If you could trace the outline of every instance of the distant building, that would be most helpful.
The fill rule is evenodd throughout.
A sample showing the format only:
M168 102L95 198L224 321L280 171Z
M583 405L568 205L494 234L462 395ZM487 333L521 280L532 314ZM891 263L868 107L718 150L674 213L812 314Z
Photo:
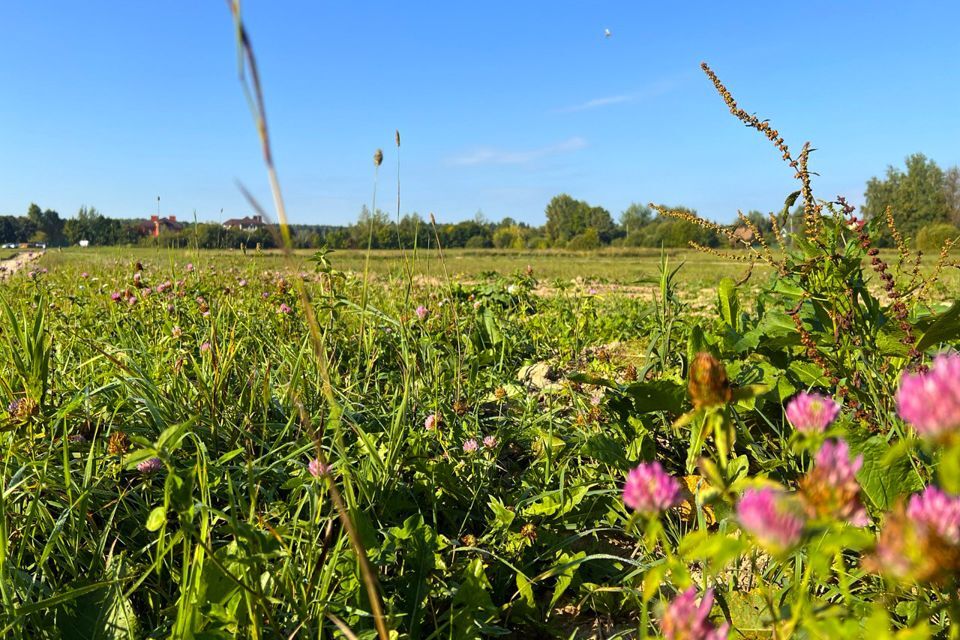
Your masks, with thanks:
M137 226L138 232L142 235L150 235L158 238L162 230L173 232L177 232L183 229L183 224L177 222L176 216L170 216L166 218L162 218L154 214L149 220L143 220Z
M730 242L732 246L751 245L756 241L756 238L753 230L746 226L739 226L734 229Z
M223 223L223 228L228 229L233 229L243 231L251 231L260 229L265 226L262 216L258 215L254 216L227 220Z

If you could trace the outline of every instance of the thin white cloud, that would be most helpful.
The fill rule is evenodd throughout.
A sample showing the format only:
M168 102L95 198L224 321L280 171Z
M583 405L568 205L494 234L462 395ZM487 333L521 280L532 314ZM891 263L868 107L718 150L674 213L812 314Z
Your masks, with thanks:
M584 111L606 106L623 103L630 102L636 99L636 96L628 95L617 95L613 96L603 97L589 100L581 104L567 107L555 110L559 113L568 113Z
M661 96L670 92L682 84L689 74L684 74L662 79L634 92L591 99L582 103L552 110L556 113L572 113L586 111L613 105L643 101Z
M464 154L449 159L449 164L461 166L486 165L511 165L524 164L545 158L582 149L587 146L587 141L580 137L573 137L558 143L544 147L526 150L507 150L487 147L479 148Z

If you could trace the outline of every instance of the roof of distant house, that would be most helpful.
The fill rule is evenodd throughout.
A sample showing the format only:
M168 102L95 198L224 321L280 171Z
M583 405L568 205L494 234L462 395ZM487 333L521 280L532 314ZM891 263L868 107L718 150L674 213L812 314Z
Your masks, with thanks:
M176 216L172 216L164 218L154 215L148 220L144 219L137 222L137 225L141 233L149 233L153 231L158 227L173 231L183 230L184 224L177 221Z
M226 220L222 225L230 227L237 226L245 227L252 226L261 226L264 224L262 216L258 216L239 218L240 219L235 218Z

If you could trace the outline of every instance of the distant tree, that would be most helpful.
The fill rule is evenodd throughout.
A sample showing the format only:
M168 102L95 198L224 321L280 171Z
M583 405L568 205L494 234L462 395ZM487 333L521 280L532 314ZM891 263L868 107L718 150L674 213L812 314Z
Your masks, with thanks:
M395 231L391 236L391 223L389 214L379 209L372 213L367 206L363 204L356 224L351 229L353 240L353 247L358 248L366 248L369 244L374 248L388 248L391 244L396 245Z
M350 229L346 227L337 229L331 231L326 234L325 239L328 247L335 249L345 249L356 248L352 244L353 235Z
M547 221L545 227L548 236L555 245L562 246L573 237L583 233L591 227L596 231L600 240L608 243L616 234L616 227L608 211L600 207L592 207L586 202L577 200L566 194L561 194L554 197L547 206L545 212Z
M891 207L894 218L901 233L915 238L920 229L927 225L949 220L951 213L948 203L948 188L945 174L936 163L918 152L906 158L906 173L892 166L888 167L885 179L872 178L868 181L865 195L866 201L862 208L865 219L884 217L887 206ZM882 232L888 245L890 238L889 231L885 226Z
M65 242L71 245L85 239L95 246L103 246L117 244L121 241L121 232L122 222L103 216L93 207L82 206L74 218L67 219L63 226L63 234Z
M523 230L517 225L513 225L509 227L501 227L494 232L492 238L492 243L494 247L502 249L523 249L525 245Z
M452 224L447 224L443 225L444 235L440 238L443 245L451 248L458 247L465 247L468 241L475 236L485 236L489 237L489 232L487 227L478 223L474 220L468 220Z
M400 242L404 248L411 248L415 245L419 247L424 247L429 245L430 226L426 224L419 214L415 212L403 216L399 225L399 230Z
M200 223L193 228L190 233L194 237L197 244L200 248L227 248L238 246L239 242L233 243L229 230L225 229L220 224Z
M653 212L649 207L635 203L631 203L620 215L620 225L623 229L625 235L629 235L648 225L653 219Z
M477 249L488 248L492 246L492 244L489 236L485 235L475 235L468 239L465 245L466 248Z
M64 242L63 232L64 222L56 211L48 209L43 211L36 203L31 203L27 212L27 218L34 230L29 239L35 242L46 242L52 244L58 245Z
M960 227L960 167L955 166L950 168L945 172L944 179L944 185L948 214L948 219L956 226Z
M719 238L715 232L704 228L694 223L672 217L658 216L647 228L649 234L646 239L646 246L677 248L689 246L691 241L704 246L715 247L719 245ZM697 211L684 207L671 207L670 211L685 212L695 216Z
M18 218L13 216L0 216L0 243L17 243L21 242L20 233L21 226Z
M526 248L536 250L550 249L550 241L546 236L540 233L532 233L526 240Z
M597 233L598 239L601 244L609 244L613 239L619 235L617 226L608 210L601 207L597 206L590 208L588 218L588 227L582 233L586 233L591 228Z
M43 210L35 203L31 203L28 207L26 216L37 228L43 223Z
M566 194L560 194L552 199L548 204L545 211L546 219L546 231L552 242L556 244L562 244L586 228L585 208L583 203Z

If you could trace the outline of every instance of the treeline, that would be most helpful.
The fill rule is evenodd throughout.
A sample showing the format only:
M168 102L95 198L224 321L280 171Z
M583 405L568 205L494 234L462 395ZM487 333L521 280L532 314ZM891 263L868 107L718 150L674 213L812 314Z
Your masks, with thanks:
M559 248L586 250L607 246L652 247L683 247L694 241L706 246L716 247L722 241L715 232L683 220L655 215L649 207L633 204L621 214L616 222L607 210L562 194L552 199L546 210L547 224L535 226L508 217L498 222L489 221L479 213L474 219L452 223L432 223L415 213L402 216L399 221L382 211L372 212L364 208L355 224L318 231L305 226L296 230L295 244L345 249L391 249L416 246L425 247L440 246L454 248L540 249ZM760 213L751 213L761 226L769 224Z
M607 210L562 194L552 199L546 210L547 223L536 227L509 217L497 222L488 221L479 213L474 219L451 223L432 223L415 213L404 215L399 221L382 211L371 212L365 206L354 224L340 226L318 225L290 225L294 248L318 248L324 246L339 249L393 249L401 247L431 247L468 248L531 249L564 248L587 250L605 246L656 247L683 247L692 240L707 246L717 246L720 241L716 233L686 221L657 216L647 207L634 204L622 213L616 223ZM152 223L145 220L124 220L105 217L94 208L82 207L74 218L62 219L57 212L31 204L26 216L0 216L0 243L44 242L51 246L73 246L85 239L92 246L119 245L214 248L273 248L279 244L277 228L269 225L255 230L229 229L218 223L178 223L179 229L161 228L159 237L152 237ZM750 213L761 227L768 223L760 213Z
M93 208L81 207L76 216L68 219L61 218L59 212L49 209L43 209L35 204L31 204L25 216L0 215L0 243L42 243L52 246L65 246L74 245L85 239L96 245L125 245L138 243L142 237L138 226L143 221L108 218L102 215Z
M352 225L299 236L300 241L310 241L307 246L326 245L332 248L361 249L369 246L376 249L389 249L414 246L427 247L434 246L439 242L441 246L455 248L539 249L560 248L587 250L607 246L634 247L686 247L691 241L713 248L727 241L715 232L683 219L658 215L646 205L632 204L618 216L616 222L607 209L561 194L551 200L545 210L546 224L536 227L509 217L497 222L488 221L479 213L474 219L455 223L432 223L417 214L404 215L398 222L383 211L372 212L364 207L357 221ZM760 230L769 230L770 224L768 217L754 210L748 216ZM675 206L671 211L695 214L695 210Z
M644 205L632 204L615 219L608 210L561 193L546 204L544 225L534 226L508 217L496 223L478 213L472 220L435 224L414 212L398 219L380 210L372 212L364 206L356 222L348 225L291 225L291 235L295 248L376 249L426 247L522 249L566 248L582 251L607 246L636 247L686 247L691 241L712 248L728 242L724 237L683 218L661 216ZM190 223L182 221L161 228L159 237L153 237L151 221L106 218L93 208L82 207L73 218L64 219L55 211L31 204L25 216L0 216L0 243L44 242L52 246L69 246L86 239L91 245L137 245L210 248L273 248L280 243L275 225L249 230L229 229L218 223ZM906 171L889 167L885 178L872 178L867 184L863 214L866 218L884 216L889 208L901 234L925 251L938 250L945 240L960 237L960 168L943 169L920 153L906 158ZM770 238L770 216L752 210L747 215L753 227ZM798 207L782 223L789 228L803 216ZM752 228L737 229L748 242L753 237ZM692 214L697 212L683 207L673 207L670 211ZM880 243L893 244L893 235L888 231Z
M134 246L138 245L151 246L160 245L166 247L235 248L242 244L252 247L272 248L277 245L275 229L268 228L246 231L225 228L219 223L180 223L177 232L163 227L159 237L152 236L153 222L142 219L117 219L104 216L92 207L81 207L75 217L64 219L55 211L31 204L25 216L0 215L0 244L13 243L43 243L49 246L74 246L85 240L92 246Z

